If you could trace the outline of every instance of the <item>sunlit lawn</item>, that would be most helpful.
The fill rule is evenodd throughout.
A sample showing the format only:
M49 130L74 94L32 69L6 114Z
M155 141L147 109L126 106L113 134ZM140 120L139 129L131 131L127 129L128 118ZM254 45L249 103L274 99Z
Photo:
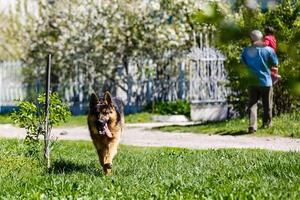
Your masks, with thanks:
M142 123L151 122L151 113L143 112L142 113L138 113L127 115L126 114L125 119L126 123ZM68 118L66 122L63 122L59 124L59 126L68 127L83 126L87 126L87 116L85 115L81 115L77 116L72 116ZM3 124L12 123L12 120L10 119L8 114L6 115L0 115L0 124Z
M59 141L52 152L52 168L47 172L38 159L26 156L24 144L16 140L0 139L0 184L0 199L135 199L268 199L300 199L300 153L292 152L278 152L262 150L236 150L232 149L222 150L192 150L172 148L146 148L126 146L121 146L113 164L114 175L110 177L105 177L100 169L95 151L90 142Z
M151 122L151 115L150 113L142 112L143 113L139 113L127 115L125 117L125 122L128 123L140 123ZM70 127L79 126L86 126L87 124L87 116L85 115L80 115L78 116L73 116L68 119L65 123L62 123L58 126L66 126Z
M12 123L12 120L10 119L8 114L1 114L0 117L0 124L5 124Z

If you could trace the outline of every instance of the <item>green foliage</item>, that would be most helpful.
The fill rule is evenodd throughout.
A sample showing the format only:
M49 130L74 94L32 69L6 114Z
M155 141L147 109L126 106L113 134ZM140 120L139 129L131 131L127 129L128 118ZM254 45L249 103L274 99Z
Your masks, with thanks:
M182 100L178 100L174 101L163 101L155 102L146 106L145 109L146 111L158 114L167 115L184 115L188 117L190 117L190 104L188 101Z
M206 6L202 9L198 11L192 16L191 15L191 20L195 25L198 24L196 25L206 24L204 25L213 24L218 24L222 22L225 16L225 12L223 7L223 10L222 7L217 3L212 2L212 3L203 5Z
M282 152L259 150L241 150L237 149L219 150L192 150L173 148L148 148L121 146L113 165L114 174L110 177L104 177L95 150L91 142L59 141L57 151L53 153L53 164L48 173L43 170L43 166L33 158L24 156L22 144L15 140L2 140L0 142L0 166L6 166L0 168L0 198L5 199L296 199L300 198L299 188L300 176L300 154L296 152Z
M218 122L208 122L196 125L180 126L169 126L163 127L157 128L162 131L173 132L182 132L206 134L232 135L240 135L247 134L248 124L249 123L248 119L243 118L241 119L234 119ZM295 112L287 114L283 114L274 118L273 121L273 127L265 129L263 128L259 128L255 135L266 135L291 137L300 138L300 122L299 124L300 117L300 113ZM258 122L259 127L263 126L262 125L262 121L260 119Z
M26 136L25 141L29 148L28 149L30 154L38 153L39 145L39 137L45 134L45 94L41 95L37 99L38 105L28 101L21 101L18 103L19 109L13 112L10 117L11 117L12 121L20 127L26 129ZM68 106L61 101L57 93L51 93L50 96L49 119L49 130L51 131L52 127L62 121L64 121L70 116L70 112Z
M50 98L49 117L49 125L52 129L53 126L58 124L59 122L66 121L66 120L71 114L67 105L62 102L58 94L54 92L50 94ZM46 99L45 100L45 95L41 95L38 97L38 101L41 106L44 107ZM42 110L41 115L42 113L42 117L44 117L44 110Z
M16 124L22 128L25 128L27 132L26 133L26 138L30 140L38 140L39 135L43 134L42 132L43 130L41 126L42 126L42 121L40 121L40 119L42 120L39 115L38 110L36 105L30 102L26 101L20 101L18 105L20 109L18 111L14 111L11 115L11 118L15 124Z

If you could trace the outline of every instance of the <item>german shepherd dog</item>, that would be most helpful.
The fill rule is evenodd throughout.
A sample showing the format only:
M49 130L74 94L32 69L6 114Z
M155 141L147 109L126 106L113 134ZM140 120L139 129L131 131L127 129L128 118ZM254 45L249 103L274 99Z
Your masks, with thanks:
M90 101L88 118L87 120L91 138L96 149L99 159L101 165L106 175L110 175L112 172L112 162L113 158L116 154L124 124L123 102L117 98L113 98L109 92L105 92L104 97L98 98L96 94L92 93L90 97Z

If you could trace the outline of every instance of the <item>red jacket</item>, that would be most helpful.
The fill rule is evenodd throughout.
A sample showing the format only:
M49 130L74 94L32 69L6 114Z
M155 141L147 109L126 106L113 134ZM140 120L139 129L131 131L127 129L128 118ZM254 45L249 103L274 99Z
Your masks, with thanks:
M264 44L265 46L269 46L274 49L275 53L277 49L277 45L276 38L272 35L266 35L264 38Z

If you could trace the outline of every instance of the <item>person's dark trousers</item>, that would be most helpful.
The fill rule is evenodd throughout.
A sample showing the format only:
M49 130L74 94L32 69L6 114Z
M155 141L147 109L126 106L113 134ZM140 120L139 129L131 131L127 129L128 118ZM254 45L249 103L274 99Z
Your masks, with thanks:
M249 88L249 108L248 106L249 112L249 128L254 128L252 129L257 130L257 103L260 98L262 98L263 108L263 126L270 126L272 122L272 114L273 94L273 89L272 87L258 86L252 86L250 87Z

